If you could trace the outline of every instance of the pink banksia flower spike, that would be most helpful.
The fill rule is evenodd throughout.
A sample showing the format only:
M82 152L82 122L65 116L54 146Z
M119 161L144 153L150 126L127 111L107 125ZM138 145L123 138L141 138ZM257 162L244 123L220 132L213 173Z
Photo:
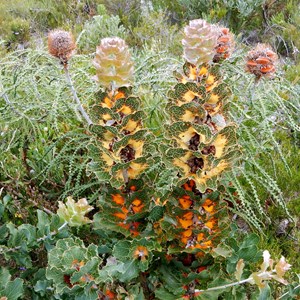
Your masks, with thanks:
M56 30L50 31L48 35L48 48L49 52L52 56L57 57L64 66L65 68L67 65L69 60L73 54L76 47L75 41L73 36L71 32L70 32L57 29Z
M258 44L255 48L248 52L247 56L246 57L246 71L251 73L255 75L258 80L262 77L272 77L274 74L276 70L276 65L278 58L277 54L273 51L272 50L270 46L265 44Z

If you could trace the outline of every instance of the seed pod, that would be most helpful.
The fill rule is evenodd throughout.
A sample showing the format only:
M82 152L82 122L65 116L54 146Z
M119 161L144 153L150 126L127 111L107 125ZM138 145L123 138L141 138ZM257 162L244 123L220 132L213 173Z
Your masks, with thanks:
M253 50L249 51L247 56L246 59L246 71L251 73L253 74L259 79L262 77L270 77L274 74L276 70L275 65L277 61L278 57L276 53L272 51L270 46L265 44L257 44L257 45Z
M56 30L50 31L48 35L48 47L49 53L55 57L59 58L61 62L65 67L73 54L76 47L75 41L73 36L71 32L60 30Z
M206 63L210 62L213 58L215 54L215 48L217 44L218 34L217 27L208 23L204 20L200 19L189 21L189 25L184 28L184 37L182 41L184 48L184 55L185 60L192 64L196 66Z
M218 29L219 33L219 36L217 40L217 45L215 48L216 53L215 54L213 60L214 62L218 62L229 57L230 57L234 47L234 37L232 33L230 32L228 28L223 28L219 27Z
M111 38L106 38L102 39L100 44L96 50L96 55L94 61L94 65L96 69L96 80L103 86L109 88L113 87L116 88L123 86L130 86L132 81L133 73L133 62L128 47L123 39L116 37Z

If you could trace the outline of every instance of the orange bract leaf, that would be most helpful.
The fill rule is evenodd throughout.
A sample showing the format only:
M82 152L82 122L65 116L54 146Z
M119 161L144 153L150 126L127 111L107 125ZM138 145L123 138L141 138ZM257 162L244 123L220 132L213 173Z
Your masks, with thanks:
M275 71L275 68L272 66L265 66L267 67L263 67L259 70L263 73L267 73Z
M210 213L214 211L214 208L216 204L212 201L210 199L206 199L202 206L205 211Z
M142 246L138 246L135 251L134 250L133 257L136 259L140 259L141 261L145 261L148 257L149 253L146 247Z
M189 197L188 195L188 198L187 198L183 196L183 197L179 199L179 202L182 208L185 209L189 209L193 203L193 202Z
M209 228L209 229L213 229L217 223L217 219L216 218L212 218L207 222L206 221L205 226Z
M137 199L133 200L131 207L135 214L136 213L137 213L141 211L144 206L144 205L140 199Z
M113 201L117 204L120 205L124 205L125 201L124 197L119 194L113 194L112 197Z
M106 298L110 299L108 300L112 300L116 299L116 294L109 290L106 290L105 294Z
M113 215L118 218L125 220L127 216L126 214L119 212L118 213L114 213Z
M262 57L258 58L256 60L257 63L262 64L264 65L272 63L270 62L272 61L268 58Z
M180 218L178 219L181 226L182 227L185 229L186 229L193 225L193 220L180 219Z

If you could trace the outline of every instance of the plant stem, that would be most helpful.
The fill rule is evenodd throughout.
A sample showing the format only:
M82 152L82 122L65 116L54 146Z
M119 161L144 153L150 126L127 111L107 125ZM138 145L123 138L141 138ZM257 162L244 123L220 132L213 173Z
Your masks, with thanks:
M5 92L3 87L2 84L0 86L2 90L3 88L3 92L1 96L4 100L9 107L10 105L10 107L17 115L22 116L22 114L16 109L15 108L11 101L10 101L8 96Z
M285 296L289 294L289 292L287 292L285 293L278 298L278 300L283 298ZM293 290L295 290L299 288L300 288L300 285L296 286Z
M238 285L253 281L253 277L251 275L249 278L236 282L235 282L228 284L220 286L209 288L205 290L195 290L195 292L206 292L223 289L227 289L226 288ZM270 272L262 272L256 275L259 277L263 277L265 279L270 279ZM275 270L271 271L274 272L274 271Z
M79 98L78 97L75 89L71 78L70 75L69 71L68 66L65 66L64 69L67 80L68 83L70 88L73 95L73 97L77 104L77 109L79 110L83 117L85 119L89 126L93 124L92 120L90 118L84 109L81 103Z
M249 282L254 279L251 277L248 278L237 282L235 282L221 286L220 286L209 288L205 290L201 290L195 289L195 293L202 292L200 293L206 292L218 290L222 289L226 289L226 288L242 284Z

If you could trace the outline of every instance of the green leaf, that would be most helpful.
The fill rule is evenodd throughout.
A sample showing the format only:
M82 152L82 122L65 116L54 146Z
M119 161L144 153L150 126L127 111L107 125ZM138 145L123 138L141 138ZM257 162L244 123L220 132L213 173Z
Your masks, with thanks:
M0 221L2 217L2 216L4 212L4 206L0 201ZM1 235L0 234L0 236L1 236Z
M12 201L12 197L8 194L3 197L3 201L4 207L8 205L10 201L11 202Z
M212 249L213 253L212 251L212 256L215 257L220 256L225 257L225 258L230 256L231 255L233 251L232 252L232 248L231 248L225 244L219 244L217 247Z
M0 289L0 292L1 296L5 296L10 300L15 300L22 296L23 292L23 280L19 278L18 278L13 281L8 282L5 289L1 291Z
M40 210L37 210L38 220L37 226L38 232L38 236L42 237L46 235L49 235L50 231L50 223L49 216L44 212Z
M46 290L49 285L49 281L47 280L38 280L34 287L34 291L41 294L43 297L46 293Z
M165 210L163 206L155 206L151 211L148 218L149 220L149 221L153 222L157 222L158 221L162 218L164 214L164 210Z
M252 234L246 236L246 237L242 243L240 247L241 248L247 248L251 246L256 245L259 243L259 238L256 234L252 233Z
M10 280L11 276L9 272L6 268L1 268L0 271L0 287L1 287L5 288L8 283Z
M126 261L129 257L130 250L131 244L129 241L120 241L114 246L113 251L113 256L114 256L118 259L122 261Z
M253 245L246 248L241 248L238 253L239 257L240 258L244 259L246 261L252 261L252 257L253 259L256 255L258 250L256 246L254 245Z
M274 298L271 298L271 290L268 284L266 283L265 287L261 289L260 288L259 298L258 296L257 300L271 300Z
M118 275L124 271L124 263L116 260L114 257L111 257L107 259L107 263L105 267L102 268L99 272L99 277L100 282L109 282L109 281L113 282L113 279L118 277Z
M176 299L175 295L166 290L166 289L162 287L160 288L155 290L155 295L157 299L164 300L173 300L178 299L179 295Z
M123 268L122 272L119 276L119 280L123 282L128 282L133 279L137 277L139 274L138 262L134 260L130 260L132 261L128 261L123 264Z

